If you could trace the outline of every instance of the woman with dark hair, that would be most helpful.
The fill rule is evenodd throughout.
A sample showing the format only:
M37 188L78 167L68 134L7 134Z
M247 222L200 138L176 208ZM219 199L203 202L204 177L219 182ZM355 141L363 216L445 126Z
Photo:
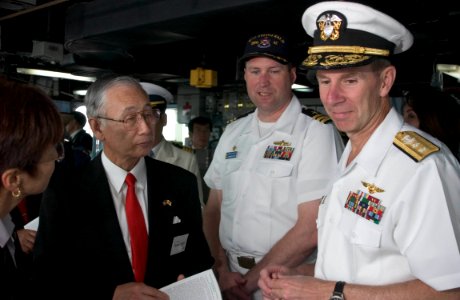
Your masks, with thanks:
M19 246L19 240L13 234L14 225L10 217L10 211L19 204L24 197L42 193L47 186L55 167L55 161L62 158L63 150L61 142L64 134L64 129L60 115L51 99L45 94L36 88L10 81L0 77L0 214L0 299L24 299L25 288L14 253Z
M460 157L459 153L460 143L460 106L455 98L447 92L433 87L418 87L409 91L406 96L406 100L402 110L404 121L428 133L437 138L442 142L445 143L458 160Z

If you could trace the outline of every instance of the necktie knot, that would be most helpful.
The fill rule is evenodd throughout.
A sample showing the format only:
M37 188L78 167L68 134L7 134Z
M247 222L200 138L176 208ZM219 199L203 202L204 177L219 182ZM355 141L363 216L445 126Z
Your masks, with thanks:
M134 187L136 180L135 176L131 173L128 173L125 179L125 181L128 187Z

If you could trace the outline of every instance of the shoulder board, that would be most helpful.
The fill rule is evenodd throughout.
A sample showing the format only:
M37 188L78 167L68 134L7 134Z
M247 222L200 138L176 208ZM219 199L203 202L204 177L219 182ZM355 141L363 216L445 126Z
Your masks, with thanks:
M402 151L414 160L414 161L419 162L429 155L433 153L438 152L440 148L428 140L417 133L413 131L402 131L397 133L393 140L393 144Z
M175 142L171 142L173 145L174 146L184 151L191 153L193 153L193 148L186 146L182 145L181 143L177 142L173 141Z
M183 146L182 149L183 150L190 153L193 153L193 148L187 146Z
M302 107L302 113L324 124L326 124L332 122L331 118L328 116L320 113L312 109L304 107Z
M171 144L176 147L180 149L183 149L184 147L182 144L182 143L175 141L170 141Z

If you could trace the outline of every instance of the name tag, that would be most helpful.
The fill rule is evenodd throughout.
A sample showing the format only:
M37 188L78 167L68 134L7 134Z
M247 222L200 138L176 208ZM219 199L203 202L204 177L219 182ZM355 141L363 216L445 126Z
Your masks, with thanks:
M186 245L189 234L183 234L185 235L176 236L173 240L172 246L170 254L171 256L182 252L185 251L186 247Z

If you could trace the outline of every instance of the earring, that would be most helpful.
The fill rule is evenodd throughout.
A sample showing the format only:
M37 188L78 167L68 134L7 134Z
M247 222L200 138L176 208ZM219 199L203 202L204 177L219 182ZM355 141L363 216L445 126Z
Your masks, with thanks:
M15 191L13 191L11 192L13 197L18 198L20 198L22 195L22 193L20 189L19 188Z

